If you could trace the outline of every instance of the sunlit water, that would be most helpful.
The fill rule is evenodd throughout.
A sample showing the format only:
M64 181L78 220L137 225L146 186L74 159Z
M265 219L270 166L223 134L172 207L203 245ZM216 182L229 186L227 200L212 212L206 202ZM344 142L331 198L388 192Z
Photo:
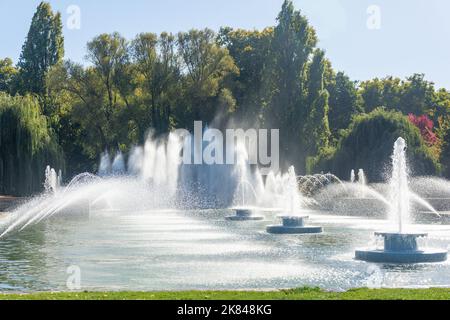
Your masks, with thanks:
M240 223L225 221L224 217L230 214L230 210L174 211L164 211L128 212L92 212L90 218L53 218L0 240L0 291L24 291L67 290L67 267L78 266L81 271L81 290L173 290L196 289L264 289L297 287L307 285L336 290L365 286L407 287L450 286L450 263L426 264L407 266L376 265L353 260L354 249L375 244L371 231L384 230L388 227L385 220L371 220L309 212L310 219L309 224L324 226L325 233L315 235L273 235L265 233L265 226L275 219L275 213L266 213L266 220ZM418 227L422 231L431 233L426 245L438 248L446 248L450 243L450 225L428 225Z

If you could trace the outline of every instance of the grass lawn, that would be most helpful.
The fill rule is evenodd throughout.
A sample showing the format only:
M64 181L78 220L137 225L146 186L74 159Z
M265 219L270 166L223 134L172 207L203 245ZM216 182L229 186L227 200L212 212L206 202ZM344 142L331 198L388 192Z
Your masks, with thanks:
M27 294L0 294L0 300L429 300L450 300L450 288L410 289L369 289L365 288L355 289L344 292L330 292L324 291L318 288L300 288L298 289L272 291L191 291L169 292L47 292Z

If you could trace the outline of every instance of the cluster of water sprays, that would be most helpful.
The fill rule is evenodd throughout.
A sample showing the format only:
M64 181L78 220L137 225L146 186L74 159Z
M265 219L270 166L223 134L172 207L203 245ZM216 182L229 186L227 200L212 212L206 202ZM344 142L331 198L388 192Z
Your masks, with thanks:
M323 232L322 227L316 226L305 226L305 221L309 216L288 215L279 216L283 222L279 225L270 225L265 228L268 233L279 234L304 234L319 233ZM254 214L251 209L239 208L235 210L235 215L229 216L225 220L236 221L264 220L264 217L260 215Z

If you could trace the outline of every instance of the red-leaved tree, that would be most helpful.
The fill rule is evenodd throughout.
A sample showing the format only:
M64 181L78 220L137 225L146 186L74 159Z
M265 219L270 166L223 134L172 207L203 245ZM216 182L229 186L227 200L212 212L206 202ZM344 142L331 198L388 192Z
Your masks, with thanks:
M433 133L433 131L434 125L432 120L427 117L429 116L425 115L417 116L413 114L409 114L408 117L410 122L414 124L415 126L419 128L421 134L425 141L429 146L433 146L437 141L437 137L435 133Z

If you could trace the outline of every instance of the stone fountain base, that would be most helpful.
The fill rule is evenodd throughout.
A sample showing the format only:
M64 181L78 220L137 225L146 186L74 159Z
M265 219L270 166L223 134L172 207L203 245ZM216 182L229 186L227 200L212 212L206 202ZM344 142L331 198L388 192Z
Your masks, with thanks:
M235 215L225 217L226 220L233 221L248 221L263 220L264 218L265 217L253 214L252 210L250 209L234 209L235 211Z
M358 250L354 253L357 260L361 260L369 262L384 263L414 263L439 262L447 260L447 251L441 250L419 250L417 242L417 239L423 237L428 237L426 233L417 234L385 233L375 233L376 236L380 236L384 238L384 249L364 250Z
M308 218L307 216L279 216L282 220L282 225L270 225L266 227L267 233L280 234L301 234L322 233L322 227L314 226L305 226L304 220Z

